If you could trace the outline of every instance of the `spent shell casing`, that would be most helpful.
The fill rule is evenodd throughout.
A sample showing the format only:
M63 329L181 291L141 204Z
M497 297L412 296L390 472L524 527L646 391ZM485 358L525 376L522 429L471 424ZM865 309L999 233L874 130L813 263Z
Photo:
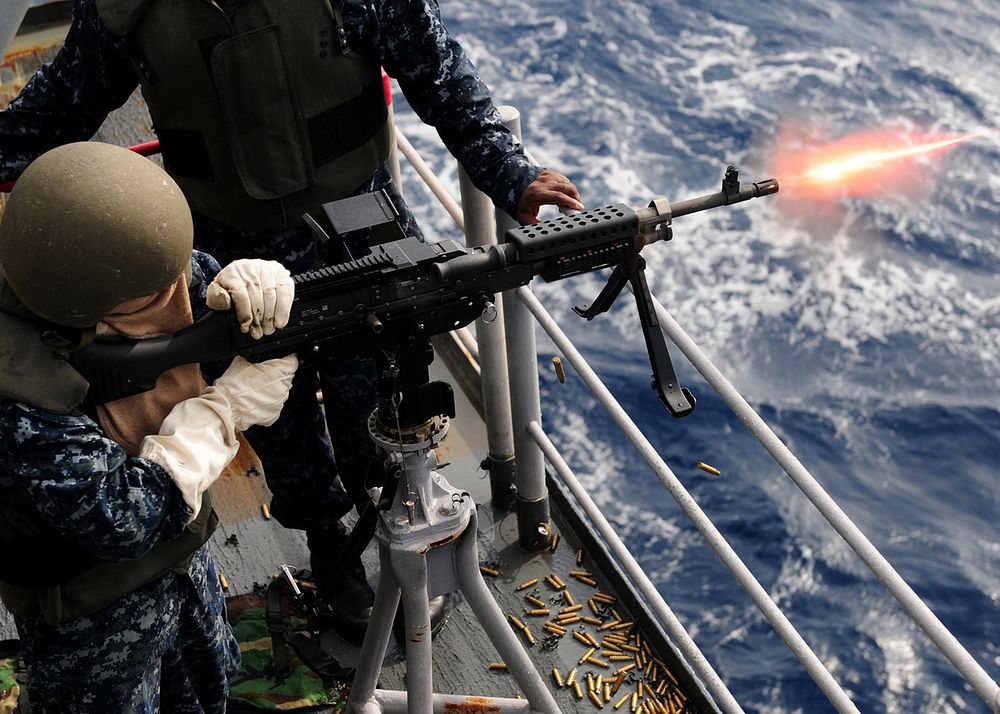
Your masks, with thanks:
M574 599L572 595L569 590L565 590L562 592L564 601L569 605L572 606L576 604Z
M485 566L480 566L480 570L482 574L492 577L498 577L500 572L495 569Z
M590 586L595 587L597 586L597 582L592 578L585 576L579 575L574 576L578 581Z
M561 535L557 533L553 535L551 543L549 547L549 552L554 552L557 548L561 539Z
M574 693L578 701L583 699L583 691L581 686L579 682L574 681L572 685Z
M562 676L557 667L553 667L551 671L552 672L552 676L558 688L562 688L564 685Z
M520 591L529 588L535 585L539 582L538 578L533 578L522 583L515 587L517 591Z
M581 621L593 625L600 625L603 621L599 618L591 616L581 616Z
M590 656L585 659L587 663L605 668L609 668L610 664L594 656Z
M626 693L620 700L614 704L614 709L619 709L631 698L631 693Z
M600 696L594 691L588 691L588 695L591 700L598 709L603 709L604 704Z
M528 626L524 626L526 627L521 631L527 640L531 645L535 644L536 640L533 634Z
M504 663L489 663L489 670L496 671L503 671L507 670L507 665Z
M576 604L565 608L560 609L559 612L560 615L573 613L577 612L582 609L583 605L581 604Z
M591 646L591 642L586 636L586 634L579 631L573 631L573 637L582 643L588 646Z
M581 621L582 618L579 616L574 614L565 615L559 616L553 620L558 624L563 625L567 625L574 624Z
M269 520L271 517L270 511L269 504L265 503L261 503L261 511L264 518L265 519Z
M229 583L227 578L222 572L218 572L218 577L219 583L222 590L229 590Z
M569 672L567 676L566 681L567 686L572 685L576 680L576 676L578 669L577 667L573 667Z
M558 379L560 383L565 383L566 380L564 368L561 358L558 356L554 356L552 359L552 363L556 373Z
M550 616L551 612L550 608L537 608L533 609L525 610L525 614L529 616Z
M695 465L698 469L704 472L714 476L718 476L722 473L718 469L704 462L700 461Z
M584 550L582 546L578 548L576 559L576 564L578 565L582 564L584 557Z
M508 615L508 618L513 625L519 630L525 630L527 626L520 619L513 615Z
M590 647L583 656L579 659L578 664L582 665L586 661L587 661L590 656L596 652L596 647Z
M528 602L534 605L538 608L544 608L546 604L542 600L534 596L530 595L526 595L525 598Z
M566 632L566 629L556 624L549 622L543 623L543 629L547 631L560 637L564 636Z

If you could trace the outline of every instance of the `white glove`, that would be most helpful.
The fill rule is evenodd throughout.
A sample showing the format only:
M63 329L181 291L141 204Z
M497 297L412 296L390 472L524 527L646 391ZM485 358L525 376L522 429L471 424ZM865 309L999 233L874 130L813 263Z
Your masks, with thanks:
M253 365L238 355L224 374L200 395L178 403L163 421L158 434L146 436L141 443L139 456L158 464L168 472L196 518L201 507L202 494L216 481L238 450L237 432L255 425L269 426L276 420L287 397L298 362L295 354Z
M221 270L207 289L206 302L209 307L216 310L226 310L234 305L242 331L257 339L287 325L294 294L294 283L288 270L278 262L255 259L240 259L231 263Z

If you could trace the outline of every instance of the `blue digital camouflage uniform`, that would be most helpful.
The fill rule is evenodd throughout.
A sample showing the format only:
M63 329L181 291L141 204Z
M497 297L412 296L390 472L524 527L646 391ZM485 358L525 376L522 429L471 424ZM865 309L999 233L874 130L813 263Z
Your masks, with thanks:
M229 676L239 669L240 650L225 618L224 600L212 559L205 545L196 552L186 574L167 573L98 612L53 626L38 618L15 618L27 671L32 713L73 712L120 714L225 712ZM25 490L47 523L84 550L107 560L127 560L141 557L157 542L178 536L192 515L166 471L146 459L127 457L119 445L105 437L97 423L85 415L57 415L10 399L0 399L0 495L15 487ZM192 305L202 304L206 278L219 270L217 264L206 255L196 255L193 265Z
M344 0L341 10L349 44L354 51L368 54L396 79L408 101L424 121L436 127L446 146L460 161L476 185L512 216L522 192L542 170L530 162L500 121L489 92L466 53L443 25L436 0ZM342 480L356 498L363 492L363 475L372 451L365 422L376 401L373 364L365 359L328 365L318 373L301 369L278 423L266 429L252 429L247 435L261 459L273 497L271 508L276 519L287 527L307 529L329 527L351 508L352 502L337 483L337 471L324 430L323 415L315 397L317 386L323 390L329 429ZM124 103L138 85L124 40L108 33L98 19L93 0L76 0L73 23L64 47L52 63L41 69L0 117L0 181L12 179L35 157L56 145L91 138L110 111ZM275 258L295 274L315 267L316 243L306 227L270 233L247 233L195 215L195 246L215 256L224 265L239 257ZM401 210L408 234L420 236L412 217L383 166L359 192L385 187Z

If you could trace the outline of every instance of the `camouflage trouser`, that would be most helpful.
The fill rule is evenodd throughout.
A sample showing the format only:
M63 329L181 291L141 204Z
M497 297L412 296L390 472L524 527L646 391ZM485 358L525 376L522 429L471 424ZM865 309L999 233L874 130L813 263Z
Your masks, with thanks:
M28 678L26 687L32 714L156 714L162 710L174 714L225 714L229 679L239 670L240 649L225 618L225 605L214 564L205 546L195 554L188 574L168 574L120 598L116 603L94 614L52 627L41 621L16 619Z
M246 435L259 456L272 494L271 513L285 527L301 529L328 529L352 508L364 491L365 478L375 453L367 429L367 420L378 399L372 359L333 360L321 366L300 369L293 383L293 388L277 422L268 428L254 427ZM239 258L260 258L280 261L294 274L312 270L318 262L331 262L335 257L324 255L307 226L273 233L256 233L241 231L195 216L196 247L214 256L223 266ZM423 238L412 215L395 186L385 166L358 193L384 188L400 211L402 228L407 235ZM347 248L355 258L367 252L367 231L359 231L344 237ZM322 391L326 423L316 393Z

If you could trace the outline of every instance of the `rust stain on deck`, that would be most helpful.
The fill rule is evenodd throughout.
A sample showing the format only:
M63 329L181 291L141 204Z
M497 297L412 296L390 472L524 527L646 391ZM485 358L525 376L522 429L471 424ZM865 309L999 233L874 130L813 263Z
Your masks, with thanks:
M223 472L220 478L212 487L214 496L213 503L223 523L232 524L250 519L261 519L261 504L270 502L271 495L263 476L263 468L255 452L242 434L237 434L240 445L238 453Z

